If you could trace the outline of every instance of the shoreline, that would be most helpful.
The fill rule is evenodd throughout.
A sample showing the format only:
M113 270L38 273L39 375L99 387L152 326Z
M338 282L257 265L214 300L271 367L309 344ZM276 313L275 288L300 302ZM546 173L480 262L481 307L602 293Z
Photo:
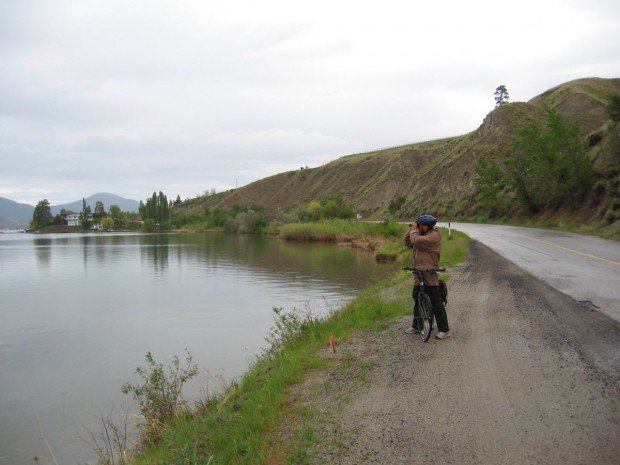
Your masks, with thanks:
M302 321L286 320L295 330L276 330L277 342L266 350L239 380L218 396L201 403L193 412L176 419L164 428L161 444L148 446L130 463L139 464L165 464L181 458L190 459L188 450L196 459L191 463L229 464L236 463L257 464L290 462L292 443L282 442L281 428L289 421L303 421L297 414L294 395L295 389L316 372L322 372L330 367L334 358L341 356L338 347L359 333L372 333L387 328L397 319L409 313L410 306L384 298L386 292L407 282L411 278L403 273L370 286L359 293L357 297L326 319ZM452 267L466 259L469 248L469 239L463 233L453 234L453 240L445 240L442 265ZM332 337L336 342L336 354L329 351L329 342Z

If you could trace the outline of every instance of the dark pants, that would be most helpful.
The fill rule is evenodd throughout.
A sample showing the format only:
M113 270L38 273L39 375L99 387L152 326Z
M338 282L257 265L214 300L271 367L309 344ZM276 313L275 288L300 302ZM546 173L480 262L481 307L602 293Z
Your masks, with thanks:
M440 293L439 286L431 286L425 285L425 293L430 297L432 305L432 309L439 332L448 332L449 330L447 314ZM416 284L413 288L413 298L415 302L414 307L414 317L412 326L418 330L417 325L419 316L418 301L418 295L420 291L420 286Z

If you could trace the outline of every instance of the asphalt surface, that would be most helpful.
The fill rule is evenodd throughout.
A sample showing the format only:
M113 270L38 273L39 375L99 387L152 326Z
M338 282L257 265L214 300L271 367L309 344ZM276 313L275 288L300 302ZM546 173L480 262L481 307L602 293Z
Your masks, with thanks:
M495 251L535 277L576 300L586 309L599 311L618 322L620 318L620 243L594 237L564 232L540 229L497 225L488 225L461 223L451 223L452 228L461 231ZM440 225L447 228L447 222Z

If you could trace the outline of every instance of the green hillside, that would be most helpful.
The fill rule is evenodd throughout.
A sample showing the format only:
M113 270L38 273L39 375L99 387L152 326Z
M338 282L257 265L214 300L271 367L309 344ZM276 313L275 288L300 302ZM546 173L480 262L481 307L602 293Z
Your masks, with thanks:
M543 122L546 117L546 108L554 109L569 120L579 122L583 138L597 130L603 141L593 147L591 152L605 181L597 187L597 210L602 218L617 194L618 162L620 156L614 153L606 135L607 118L605 107L611 95L620 92L620 79L585 78L569 82L553 88L527 102L516 102L497 107L486 116L479 128L465 135L401 146L367 153L345 156L318 168L289 171L257 181L246 186L212 196L190 199L177 208L185 212L203 212L205 207L262 204L269 215L291 210L312 200L338 195L366 218L380 219L387 215L387 204L397 196L404 195L407 199L397 216L405 218L424 210L446 217L471 216L479 213L473 184L476 160L482 155L492 159L499 159L506 155L518 129L528 121Z

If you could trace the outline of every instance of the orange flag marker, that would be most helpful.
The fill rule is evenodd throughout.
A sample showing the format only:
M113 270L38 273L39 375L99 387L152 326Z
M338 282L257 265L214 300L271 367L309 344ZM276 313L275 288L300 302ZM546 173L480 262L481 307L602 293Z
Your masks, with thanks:
M335 339L333 334L330 334L329 342L330 350L333 353L337 352L336 351L336 346Z

